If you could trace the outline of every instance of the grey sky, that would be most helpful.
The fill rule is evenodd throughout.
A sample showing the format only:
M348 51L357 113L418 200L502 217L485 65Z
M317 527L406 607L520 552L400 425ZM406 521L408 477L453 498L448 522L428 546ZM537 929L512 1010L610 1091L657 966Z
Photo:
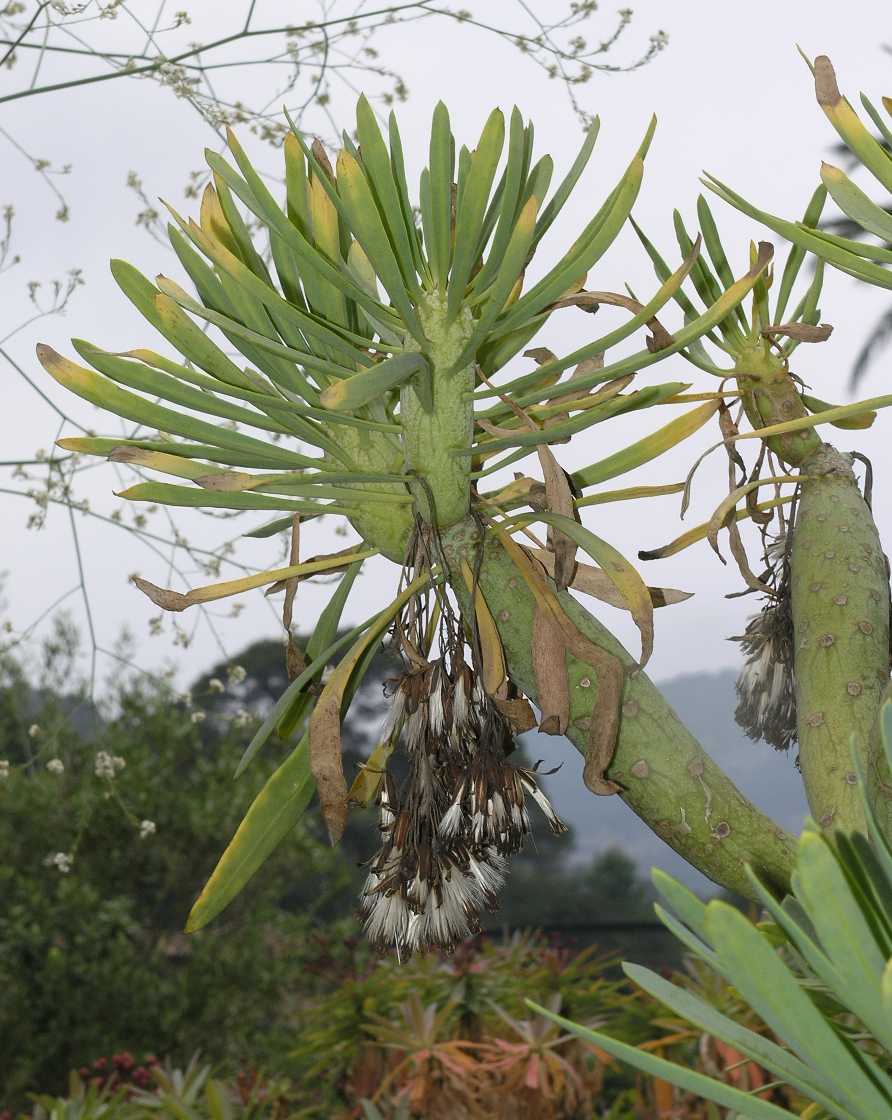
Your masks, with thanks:
M671 45L653 64L634 74L597 76L579 92L586 107L601 114L602 130L590 168L548 243L556 254L569 243L618 178L655 109L661 118L635 215L670 259L677 259L671 222L676 205L691 220L704 166L766 209L794 217L806 203L835 136L814 101L809 72L794 48L832 55L844 91L853 99L861 88L876 97L892 89L892 60L872 38L878 5L867 0L834 5L794 1L741 5L641 1L627 42L610 60L634 57L658 27L670 33ZM112 283L105 261L122 255L151 275L161 270L181 279L178 261L134 226L136 200L124 185L129 169L138 171L150 196L165 195L185 213L196 208L181 196L189 171L200 167L208 134L198 119L168 93L146 82L121 81L4 106L0 123L37 155L75 166L65 185L73 215L66 226L52 221L53 202L30 169L7 147L0 148L0 202L16 203L16 247L25 261L0 279L6 329L26 315L23 283L82 267L87 281L65 319L47 320L17 334L7 347L28 374L60 400L33 358L34 342L44 340L69 353L68 335L82 336L113 350L160 343ZM457 137L472 144L490 107L515 103L537 124L537 149L553 153L559 170L572 160L581 135L563 90L503 43L438 21L382 33L376 45L407 80L412 99L398 111L407 152L423 151L432 107L438 97L448 101ZM736 649L725 638L740 631L751 601L722 599L740 580L703 545L646 569L650 582L697 591L694 600L658 613L654 677L736 664ZM139 638L139 661L156 666L172 653L169 624L164 637L147 640L147 620L158 612L126 582L133 570L161 584L170 584L169 565L126 534L81 519L83 556L99 639L109 646L126 620ZM76 580L68 515L56 506L42 532L26 532L27 502L0 495L9 616L17 628L26 625ZM888 302L883 294L831 273L825 286L824 318L837 327L830 343L797 351L794 369L825 399L844 402L847 371L866 330ZM675 497L590 511L585 521L629 556L673 538L681 529ZM3 460L51 446L58 425L51 412L15 375L3 368ZM589 277L590 288L620 290L627 281L641 294L654 289L652 272L635 238L626 232ZM596 459L654 426L654 412L612 423L557 453L569 469ZM888 418L881 415L873 432L857 434L857 443L873 460L877 471L876 508L881 531L890 536ZM259 592L252 592L238 620L216 620L228 650L276 630L275 618ZM716 454L698 473L688 525L707 518L725 491L725 464ZM357 619L385 601L397 573L382 561L363 575L349 611ZM715 210L735 268L742 271L755 226L716 201ZM590 319L568 309L536 341L560 352L585 342ZM679 480L694 456L690 445L625 478L619 485ZM84 490L97 510L112 511L121 481L109 465L90 471ZM176 651L186 679L219 654L210 630L200 624L189 652ZM195 541L220 539L223 528L183 511L176 521ZM648 376L648 381L696 378L698 388L713 387L682 361L669 360ZM301 588L296 616L309 629L324 599L324 589ZM241 553L246 561L267 567L279 557L274 543L247 541ZM101 432L121 431L88 407L69 399L64 408ZM604 607L603 618L634 646L632 627L621 613ZM493 19L509 7L497 0L469 5ZM271 150L248 144L264 167L276 166ZM881 367L865 387L865 396L884 391ZM197 22L219 10L218 4L194 4ZM334 107L349 127L349 102L344 95ZM210 582L185 562L185 575L192 584ZM711 429L696 441L701 450L716 438ZM835 434L842 449L857 444L842 432ZM244 82L262 81L255 71L244 70ZM612 9L604 8L604 29L612 25ZM161 513L152 522L164 531Z

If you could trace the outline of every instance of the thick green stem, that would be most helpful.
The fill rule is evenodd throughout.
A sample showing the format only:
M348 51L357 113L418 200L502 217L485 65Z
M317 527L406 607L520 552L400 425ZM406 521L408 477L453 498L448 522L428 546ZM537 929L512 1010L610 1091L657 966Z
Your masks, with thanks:
M794 839L751 804L699 745L644 672L629 674L624 686L618 744L607 774L623 787L620 795L639 817L680 855L720 885L752 898L744 867L748 862L764 881L783 891L787 885L794 857ZM532 659L532 635L535 600L515 566L498 542L487 538L480 576L480 587L499 630L511 679L535 702L536 685ZM567 653L571 708L568 736L582 753L586 751L591 718L597 718L598 677L591 667ZM571 596L564 592L560 599L568 616L593 643L617 657L630 669L635 659ZM480 533L474 522L465 521L443 536L449 567L455 567L463 557L473 566ZM453 584L457 594L467 597L460 575Z
M455 454L466 450L473 442L474 413L471 396L474 386L474 368L472 364L458 370L453 368L469 337L472 325L468 309L451 322L447 320L445 297L433 292L418 306L429 345L428 356L432 364L432 384L433 408L428 410L415 385L410 383L402 388L400 403L400 419L404 432L404 443L407 466L424 480L425 485L416 489L416 504L425 519L445 528L467 517L470 500L470 457ZM430 511L430 498L434 501L435 511Z
M883 552L873 517L858 488L849 457L824 444L802 464L803 481L792 546L791 565L797 709L801 768L811 812L821 826L865 831L863 804L851 758L851 736L867 768L878 814L888 833L892 820L892 791L880 770L877 713L889 679L889 588Z

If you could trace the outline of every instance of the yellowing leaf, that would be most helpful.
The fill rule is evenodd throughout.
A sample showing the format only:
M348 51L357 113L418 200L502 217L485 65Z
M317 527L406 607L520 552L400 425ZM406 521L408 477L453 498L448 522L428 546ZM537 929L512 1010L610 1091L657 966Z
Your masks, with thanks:
M484 688L488 695L496 697L502 693L507 677L503 648L496 624L479 587L475 582L473 574L467 562L462 560L462 574L468 590L473 593L475 614L481 649Z
M166 611L178 612L200 603L210 602L278 581L304 577L324 571L330 571L376 554L376 550L369 549L352 553L340 553L299 564L277 569L266 570L249 576L196 589L184 594L170 589L161 588L139 577L133 577L134 584L156 604Z

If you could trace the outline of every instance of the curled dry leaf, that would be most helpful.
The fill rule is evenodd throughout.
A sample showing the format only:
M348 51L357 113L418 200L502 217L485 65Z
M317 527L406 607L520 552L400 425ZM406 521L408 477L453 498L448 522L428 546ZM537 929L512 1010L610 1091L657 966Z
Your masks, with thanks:
M525 697L496 698L495 703L502 714L510 723L514 731L518 735L533 729L537 726L536 716L530 703Z
M285 581L285 596L283 606L283 625L286 632L290 635L294 601L300 577L292 577ZM299 566L300 538L300 514L293 514L292 523L289 559L289 566L294 567Z
M475 615L483 665L483 685L487 694L494 697L503 695L507 680L507 673L503 648L496 624L479 587L475 582L473 574L467 562L462 560L462 572L468 591L473 593Z
M793 322L779 325L770 326L761 330L761 335L766 338L787 337L797 341L809 343L819 343L828 340L833 331L833 326L825 323L814 325Z
M816 98L820 105L832 108L838 104L842 98L838 85L834 69L830 60L826 55L820 55L814 59L814 74Z
M560 625L549 607L537 601L534 611L532 634L532 663L536 682L538 703L542 715L539 730L547 734L564 734L568 728L570 712L569 685L566 662L566 642Z
M609 576L600 569L582 562L577 562L574 576L569 588L582 592L618 608L628 610L630 605L618 591ZM647 586L654 608L669 606L686 601L695 594L676 589ZM549 575L553 575L554 557L549 551L533 548L526 548L527 552L543 565Z
M599 795L611 795L621 792L622 787L607 776L606 772L615 752L619 729L621 699L625 681L625 669L618 658L595 645L576 627L563 610L557 597L536 569L534 562L503 530L496 528L496 532L536 599L533 632L533 658L540 704L544 717L545 711L536 656L540 633L557 648L557 638L548 635L546 615L556 624L560 645L559 663L564 672L563 686L569 691L569 680L566 674L566 653L593 668L597 683L594 702L588 719L588 735L585 755L584 780L587 788ZM540 724L540 730L549 730Z
M573 305L587 311L596 311L601 303L624 308L637 315L644 311L644 305L633 298L620 293L583 291L563 298L551 305L551 310ZM646 340L647 351L654 352L667 348L674 343L673 337L654 316L646 322L651 334Z
M380 614L337 665L325 685L311 715L308 728L310 767L317 785L322 815L333 846L339 841L347 824L348 792L343 769L341 733L341 712L344 696L354 672L371 645L378 642L384 630L398 612L429 580L429 574L425 573L411 582Z

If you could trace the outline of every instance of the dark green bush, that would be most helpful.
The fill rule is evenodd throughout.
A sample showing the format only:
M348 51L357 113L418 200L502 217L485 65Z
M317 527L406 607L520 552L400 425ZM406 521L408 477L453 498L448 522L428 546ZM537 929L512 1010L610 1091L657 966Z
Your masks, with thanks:
M162 687L131 683L117 691L110 719L49 690L32 691L15 663L6 663L0 685L0 758L9 762L9 775L0 781L0 1104L19 1104L26 1090L58 1091L70 1070L113 1050L151 1051L184 1061L199 1048L207 1060L235 1065L263 1053L270 1062L290 1043L289 1009L321 912L349 913L355 869L318 840L311 818L289 838L250 888L212 928L188 939L180 932L191 904L250 801L276 763L282 748L271 747L236 785L231 776L249 735L248 720L215 717L216 689L194 697L191 709ZM111 778L97 777L97 755L102 752L127 764ZM223 679L228 695L239 688Z

